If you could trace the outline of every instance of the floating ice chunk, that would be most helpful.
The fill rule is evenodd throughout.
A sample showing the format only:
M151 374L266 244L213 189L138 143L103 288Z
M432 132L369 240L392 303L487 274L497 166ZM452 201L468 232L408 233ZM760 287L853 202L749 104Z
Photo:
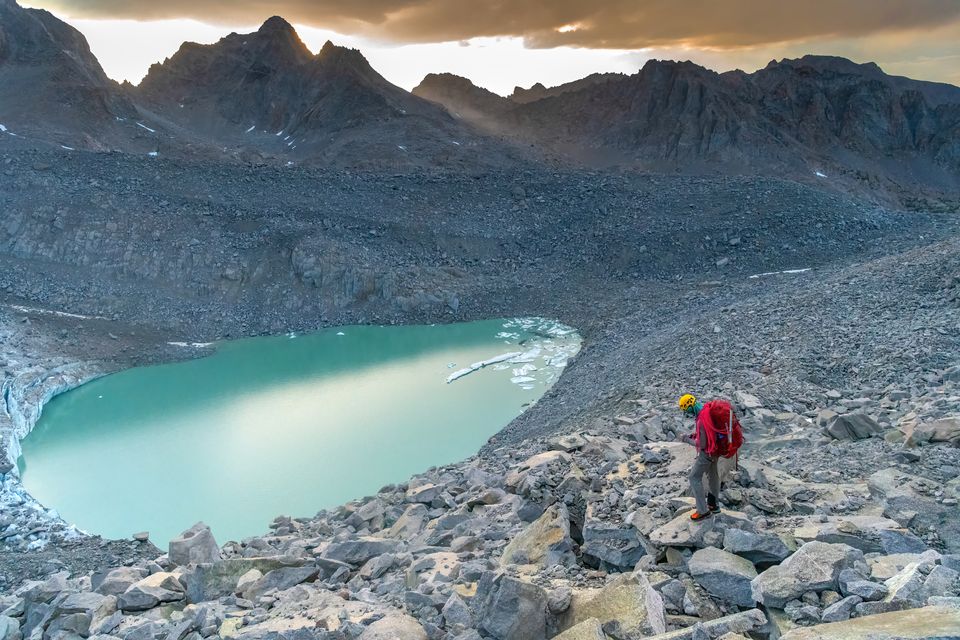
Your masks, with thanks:
M247 132L245 133L249 133L255 130L255 125L253 125L245 131Z
M67 150L74 151L75 149L71 147L64 145L60 144L61 148Z
M535 382L535 378L528 376L515 376L511 378L511 382L515 384L519 384L526 383Z
M147 155L151 157L156 157L160 154L156 151L152 151L147 153Z
M7 127L2 124L0 124L0 132L7 132Z
M278 137L282 135L283 134L283 130L279 131L275 134Z
M397 145L397 148L403 151L406 151L407 149L405 146L401 145Z
M461 146L461 143L457 141L452 141L452 145L453 144L457 146Z
M473 372L488 366L508 361L517 356L521 355L520 352L511 352L498 355L483 361L475 362L468 367L457 371L449 375L446 383L450 383L460 378Z
M151 133L156 133L156 130L153 129L143 124L144 123L137 122L136 124L140 127L150 132Z
M818 177L822 178L826 178L827 176L827 175L818 170L819 171L815 171L815 175Z
M532 372L537 370L536 366L532 364L526 364L521 367L513 369L513 376L524 376Z
M340 331L335 335L340 336L345 336L346 334L344 332Z

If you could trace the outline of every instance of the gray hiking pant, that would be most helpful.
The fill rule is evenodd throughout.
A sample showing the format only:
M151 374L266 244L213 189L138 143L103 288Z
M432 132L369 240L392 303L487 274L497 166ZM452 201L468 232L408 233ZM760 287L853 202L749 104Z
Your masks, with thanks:
M709 511L704 483L704 474L708 477L709 491L714 497L718 497L720 492L720 481L718 467L719 456L711 458L705 452L699 451L689 474L691 491L696 502L697 511L702 515Z

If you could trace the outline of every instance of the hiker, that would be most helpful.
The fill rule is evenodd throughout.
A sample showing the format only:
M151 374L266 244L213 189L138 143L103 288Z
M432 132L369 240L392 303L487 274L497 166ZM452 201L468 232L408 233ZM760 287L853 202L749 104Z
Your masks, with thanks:
M702 405L692 394L685 394L680 398L678 403L681 410L694 418L695 424L694 432L685 439L697 448L697 455L689 474L691 491L695 500L696 507L690 517L695 521L704 519L720 511L717 497L720 491L720 482L718 466L720 457L734 457L743 441L741 427L729 402L722 400L715 400ZM706 474L709 490L705 497L704 478Z

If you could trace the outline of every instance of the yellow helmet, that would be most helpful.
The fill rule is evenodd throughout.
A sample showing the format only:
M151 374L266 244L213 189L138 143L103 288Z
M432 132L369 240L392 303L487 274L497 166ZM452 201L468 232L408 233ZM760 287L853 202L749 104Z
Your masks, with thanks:
M696 399L693 395L689 394L685 394L679 398L678 405L681 410L686 411L693 407L696 403Z

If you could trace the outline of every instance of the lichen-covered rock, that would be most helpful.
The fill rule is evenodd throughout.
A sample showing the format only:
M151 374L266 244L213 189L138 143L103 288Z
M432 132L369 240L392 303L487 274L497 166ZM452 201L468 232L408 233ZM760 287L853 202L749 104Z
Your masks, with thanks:
M575 563L575 557L572 550L573 542L570 538L569 515L565 506L561 504L556 504L549 507L542 515L513 538L504 550L501 559L501 564L531 565L542 568Z
M604 625L610 625L616 628L615 637L631 640L665 632L666 628L664 604L661 595L653 588L645 575L641 571L630 574L625 574L613 580L593 595L586 598L575 598L560 622L561 629L567 629L591 618L596 618Z
M792 630L782 636L780 640L916 640L936 638L946 639L960 637L960 609L950 607L931 606L921 608L883 613L837 622Z

